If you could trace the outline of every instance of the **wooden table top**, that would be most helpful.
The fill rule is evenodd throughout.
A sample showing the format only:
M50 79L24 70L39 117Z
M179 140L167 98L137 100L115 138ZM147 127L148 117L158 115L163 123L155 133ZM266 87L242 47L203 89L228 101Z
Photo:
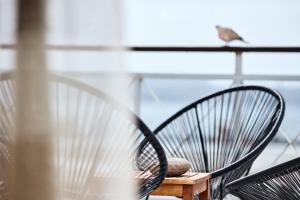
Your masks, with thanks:
M167 177L163 180L162 184L176 184L187 185L191 185L196 184L200 182L205 181L209 179L211 175L208 173L200 173L192 172L188 172L180 176L176 177Z
M204 200L208 200L210 195L209 196L210 189L209 180L211 176L209 173L196 173L189 172L177 177L166 177L163 181L161 185L152 192L151 191L151 195L170 196L174 196L181 197L185 200L193 200L194 196L194 195L199 194L199 197Z

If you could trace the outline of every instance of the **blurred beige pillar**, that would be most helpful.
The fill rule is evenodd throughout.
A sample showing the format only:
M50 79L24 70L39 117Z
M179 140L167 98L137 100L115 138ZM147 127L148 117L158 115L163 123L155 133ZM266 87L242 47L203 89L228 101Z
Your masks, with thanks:
M16 124L15 143L12 147L14 155L14 165L11 169L10 190L9 198L16 200L48 200L53 199L52 170L51 166L53 163L52 159L50 127L49 118L47 90L47 72L44 49L45 37L45 7L46 1L42 0L18 0L17 19L17 39L18 43L17 56L17 75Z
M110 59L103 63L104 66L109 64L105 71L113 73L106 77L105 85L108 90L116 100L124 105L129 105L129 89L127 85L128 73L126 69L126 60L124 56L123 29L122 23L123 21L122 16L124 16L122 12L124 0L98 0L101 6L99 9L105 17L99 18L99 24L103 27L103 31L99 36L103 41L104 45L110 45L114 47ZM114 178L98 188L98 193L106 194L103 199L108 200L122 199L123 200L133 200L138 199L137 197L136 184L133 179L134 175L132 168L131 158L132 150L130 145L132 137L128 131L123 131L107 130L107 132L99 133L104 135L103 139L105 142L106 146L110 147L110 151L105 155L99 155L100 159L100 163L104 163L110 166L114 166L113 173L110 177ZM124 141L124 143L117 145L113 145L116 143L110 138L117 138ZM128 162L120 162L115 160L125 160ZM128 118L131 116L127 112Z

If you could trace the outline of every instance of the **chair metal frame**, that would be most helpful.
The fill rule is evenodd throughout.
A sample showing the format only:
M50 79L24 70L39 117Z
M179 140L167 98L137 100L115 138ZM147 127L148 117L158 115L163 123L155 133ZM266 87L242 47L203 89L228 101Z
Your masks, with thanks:
M206 169L202 169L202 172L206 172L211 173L212 183L217 179L219 183L215 183L216 188L211 187L211 198L214 199L220 198L221 199L228 193L223 189L227 183L232 181L248 173L253 162L257 157L274 137L278 130L283 118L285 110L285 103L283 97L276 91L267 87L252 85L245 86L240 86L234 87L220 91L200 99L194 102L180 110L157 127L154 132L164 148L167 156L170 152L166 147L165 143L171 143L174 138L169 138L170 141L167 142L168 138L162 138L162 132L171 124L182 116L186 113L194 109L197 110L197 106L202 104L215 98L222 98L222 96L230 93L242 91L256 91L265 93L272 96L277 101L276 110L272 115L271 121L266 128L264 137L259 140L251 149L251 150L244 155L240 157L233 162L227 165L213 171L208 171L206 165ZM198 114L196 112L197 121L199 129L200 134L201 146L205 145L203 140L205 139L200 130ZM207 159L207 155L203 153L203 160ZM205 152L205 149L200 149L201 152ZM182 149L184 147L177 147Z

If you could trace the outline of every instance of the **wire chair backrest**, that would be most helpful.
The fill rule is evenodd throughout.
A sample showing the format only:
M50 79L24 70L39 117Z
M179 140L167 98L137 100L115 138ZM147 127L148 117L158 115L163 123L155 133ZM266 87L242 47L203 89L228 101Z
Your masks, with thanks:
M300 199L300 157L273 167L252 175L242 178L238 180L234 181L226 186L226 190L230 193L244 200L292 200L296 200Z
M242 164L249 160L253 161L275 135L282 120L285 108L284 101L280 94L271 89L259 86L240 86L224 90L205 97L183 108L160 125L154 132L164 148L166 153L167 157L178 157L185 158L191 162L191 171L200 172L208 172L212 173L212 179L231 171L230 176L221 178L216 185L214 182L212 187L217 189L219 184L237 178L246 173L245 171L251 167L251 162L248 166L238 169ZM234 168L236 172L231 172ZM214 190L211 195L214 195Z
M52 118L52 130L55 140L54 155L58 184L63 188L59 199L87 199L87 195L90 191L95 177L115 177L122 174L111 174L117 172L127 161L118 155L113 150L117 148L121 149L130 143L131 149L132 166L135 173L135 177L143 181L139 181L139 198L146 196L160 184L166 175L167 166L165 154L160 144L150 130L139 118L124 107L100 91L92 87L73 79L51 74L49 77L50 81L49 86L49 106ZM15 106L15 81L13 72L0 74L0 151L1 167L4 168L8 163L13 162L13 158L8 149L8 144L15 142L12 133L15 128L15 123L14 118L16 109ZM136 156L140 146L141 142L146 140L149 142L147 149L143 149L143 156L147 152L147 157ZM120 135L125 132L130 134L130 138L125 140ZM102 197L93 195L88 198L97 199L101 199ZM139 166L142 162L145 171L140 171ZM111 131L119 133L106 136ZM4 180L5 173L0 176Z

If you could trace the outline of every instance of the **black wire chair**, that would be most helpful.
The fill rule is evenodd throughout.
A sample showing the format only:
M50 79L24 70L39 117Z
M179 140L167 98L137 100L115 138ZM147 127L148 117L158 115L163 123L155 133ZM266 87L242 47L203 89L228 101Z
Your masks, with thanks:
M297 158L265 170L255 174L245 177L228 184L226 187L227 191L243 200L300 200L300 157Z
M262 151L275 135L283 119L285 108L285 104L283 99L279 93L271 89L259 86L240 86L224 90L205 97L187 106L172 116L160 125L154 132L164 148L167 157L179 157L184 158L190 161L192 166L190 171L199 172L211 172L211 199L221 199L227 194L223 187L228 183L248 173L253 161Z
M128 161L113 152L116 148L125 148L124 143L130 143L132 151L131 155L133 168L136 172L135 176L139 181L139 198L143 198L159 186L166 174L167 168L167 163L163 148L148 127L135 115L100 91L73 79L68 78L56 75L50 75L49 91L50 90L49 98L53 127L53 133L56 139L54 151L57 176L57 180L63 191L60 199L101 199L101 196L86 196L89 192L95 177L116 177L111 174L120 171L120 176L122 176L122 167ZM12 134L15 127L14 117L16 109L14 100L16 93L15 81L13 72L0 74L0 169L5 169L13 160L13 156L9 150L8 145L14 141ZM4 170L0 172L0 191L1 195L5 194L6 184ZM127 140L119 136L126 131L132 136ZM111 131L117 132L109 137L103 135ZM141 145L142 141L147 141L147 145ZM115 159L107 159L112 156Z

